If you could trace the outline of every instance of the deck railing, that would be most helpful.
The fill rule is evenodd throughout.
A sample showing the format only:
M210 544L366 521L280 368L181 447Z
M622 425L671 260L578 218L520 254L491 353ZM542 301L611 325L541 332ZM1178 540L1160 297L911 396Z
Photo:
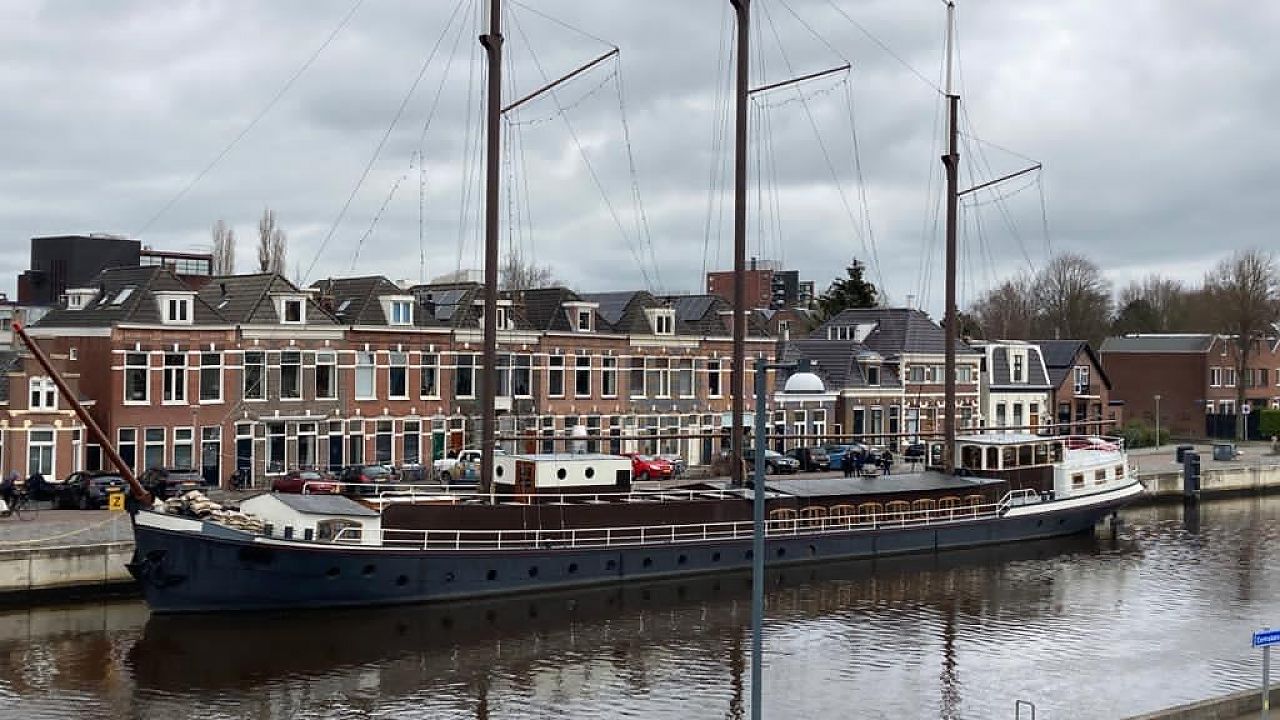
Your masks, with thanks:
M559 529L505 530L413 530L385 529L381 531L381 546L386 547L412 549L478 551L517 549L586 548L667 545L747 538L754 534L753 520L695 524L653 525ZM787 517L767 520L765 524L766 538L797 537L838 532L867 531L890 528L903 528L992 519L1000 516L1011 506L1039 500L1039 495L1030 490L1008 494L997 503L965 504L942 508L886 510L832 515Z

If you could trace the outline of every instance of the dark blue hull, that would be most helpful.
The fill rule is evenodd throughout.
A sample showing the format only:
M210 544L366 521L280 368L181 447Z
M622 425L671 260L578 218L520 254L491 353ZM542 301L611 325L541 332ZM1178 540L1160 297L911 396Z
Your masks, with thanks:
M511 550L397 550L316 543L268 543L135 524L135 560L130 566L152 610L162 613L262 609L385 605L497 595L688 574L747 569L752 565L751 538L619 547L546 548ZM804 533L767 539L765 560L770 566L940 551L1069 535L1088 531L1123 503L1119 501L1051 511L1024 517L1001 517L917 526Z

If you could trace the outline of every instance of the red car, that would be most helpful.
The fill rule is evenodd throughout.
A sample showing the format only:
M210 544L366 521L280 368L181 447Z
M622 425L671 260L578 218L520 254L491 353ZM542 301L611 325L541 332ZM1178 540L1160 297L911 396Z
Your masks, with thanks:
M633 480L642 481L652 479L670 479L673 474L673 467L670 462L657 456L645 455L637 453L624 453L623 455L631 458L632 464L632 474Z
M310 470L291 470L286 475L274 479L272 483L272 491L283 493L332 494L341 493L341 486L331 474Z

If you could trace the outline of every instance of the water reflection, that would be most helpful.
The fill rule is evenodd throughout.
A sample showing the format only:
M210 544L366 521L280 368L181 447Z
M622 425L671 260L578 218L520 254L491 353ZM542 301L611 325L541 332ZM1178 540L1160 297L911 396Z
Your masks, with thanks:
M136 602L0 614L0 711L2 717L173 717L197 713L203 717L473 717L610 716L741 718L749 711L749 575L735 574L526 597L400 608L218 616L151 616ZM1116 534L926 556L791 568L769 573L765 647L766 712L772 717L935 717L951 719L1009 716L1015 699L1032 700L1046 715L1109 718L1251 685L1254 676L1246 635L1259 618L1280 611L1274 544L1280 500L1247 500L1208 504L1192 515L1176 504L1129 512Z

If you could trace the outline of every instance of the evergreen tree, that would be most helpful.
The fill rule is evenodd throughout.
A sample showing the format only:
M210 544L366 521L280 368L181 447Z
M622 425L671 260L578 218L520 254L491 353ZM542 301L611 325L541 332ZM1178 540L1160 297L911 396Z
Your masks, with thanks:
M848 308L868 308L878 306L878 295L876 286L864 279L865 265L855 258L846 269L846 278L837 278L817 300L819 310L823 318L829 318Z

